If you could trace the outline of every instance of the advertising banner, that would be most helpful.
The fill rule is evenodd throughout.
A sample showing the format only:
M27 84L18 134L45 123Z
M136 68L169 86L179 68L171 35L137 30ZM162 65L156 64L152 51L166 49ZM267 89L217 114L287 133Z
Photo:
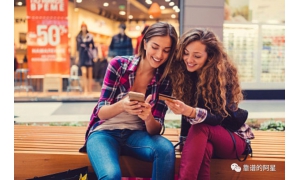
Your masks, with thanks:
M70 71L70 59L68 49L68 32L67 9L67 0L27 0L28 29L27 38L27 53L29 73L30 75L34 75L57 74L68 75Z

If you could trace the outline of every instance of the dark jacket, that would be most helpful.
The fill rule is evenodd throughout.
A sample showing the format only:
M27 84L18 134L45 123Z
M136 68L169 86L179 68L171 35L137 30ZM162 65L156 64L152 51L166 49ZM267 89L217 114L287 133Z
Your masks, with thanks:
M207 114L207 116L205 120L201 123L205 123L214 126L219 125L223 125L222 123L224 119L221 115L213 112L214 111L210 112L208 109ZM191 124L187 121L185 116L182 116L181 119L181 131L180 135L183 136L187 136L189 128L191 127ZM244 116L244 112L245 110L239 108L238 110L234 112L227 108L227 111L230 115L235 117L236 118L243 118L238 120L239 121L243 121L245 117ZM198 101L197 107L205 109L207 109L204 104L204 102L203 98L199 98ZM239 115L241 114L242 116ZM227 120L226 117L225 119ZM247 114L248 116L248 113Z
M129 56L133 55L133 52L132 39L125 34L122 36L121 34L117 34L112 37L112 39L111 43L109 47L108 57L123 56Z

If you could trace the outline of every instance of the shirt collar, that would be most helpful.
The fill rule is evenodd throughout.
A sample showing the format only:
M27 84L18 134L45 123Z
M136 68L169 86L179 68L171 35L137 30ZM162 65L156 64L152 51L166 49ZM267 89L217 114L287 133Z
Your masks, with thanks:
M128 70L131 71L136 71L138 66L138 62L139 63L141 58L138 56L134 56L134 57L131 62L128 66Z
M139 56L134 56L131 62L128 66L128 70L134 72L136 71L139 63L141 59ZM155 71L155 77L151 80L151 84L158 82L162 74L161 73L158 67Z

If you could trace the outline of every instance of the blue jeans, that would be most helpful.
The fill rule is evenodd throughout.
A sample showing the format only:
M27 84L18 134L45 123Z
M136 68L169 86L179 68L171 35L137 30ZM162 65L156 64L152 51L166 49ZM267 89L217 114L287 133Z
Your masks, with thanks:
M160 135L149 135L146 131L122 129L117 129L115 130L105 130L93 132L89 137L87 141L87 153L92 166L99 180L107 179L112 180L120 180L122 176L120 167L119 162L119 156L122 155L130 156L135 158L153 163L152 172L152 180L174 180L175 168L175 153L173 144L169 140L164 137Z

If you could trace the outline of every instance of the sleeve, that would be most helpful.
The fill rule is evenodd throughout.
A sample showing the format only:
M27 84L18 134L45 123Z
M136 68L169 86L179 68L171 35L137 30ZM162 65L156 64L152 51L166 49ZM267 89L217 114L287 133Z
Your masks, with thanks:
M117 88L119 84L119 80L121 76L121 61L117 58L113 58L108 65L106 72L104 77L103 84L100 97L96 108L93 113L94 115L98 115L98 113L102 106L106 105L110 105L113 102Z
M91 37L91 42L93 46L94 47L95 47L94 38L92 34Z
M78 34L76 37L76 48L78 52L80 49L80 36Z
M186 118L189 123L193 125L196 124L201 123L205 123L213 126L220 125L223 119L224 118L220 115L216 115L207 110L208 109L196 107L196 117L194 118L190 118L188 117Z
M97 58L98 60L98 48L96 46L93 50L93 58Z
M165 103L165 102L161 100L157 100L156 104L155 105L152 110L153 117L163 125L164 124L164 120L166 113L168 109L168 107ZM166 94L167 95L171 96L172 91L171 90L170 81L168 80L161 84L162 88L161 87L162 91L158 91L158 93Z
M195 118L186 117L187 121L192 125L197 124L202 122L206 119L207 115L207 110L205 109L196 107L195 110L196 110L196 114Z
M113 35L111 42L109 46L108 55L108 57L114 57L113 48L114 50L114 37Z

